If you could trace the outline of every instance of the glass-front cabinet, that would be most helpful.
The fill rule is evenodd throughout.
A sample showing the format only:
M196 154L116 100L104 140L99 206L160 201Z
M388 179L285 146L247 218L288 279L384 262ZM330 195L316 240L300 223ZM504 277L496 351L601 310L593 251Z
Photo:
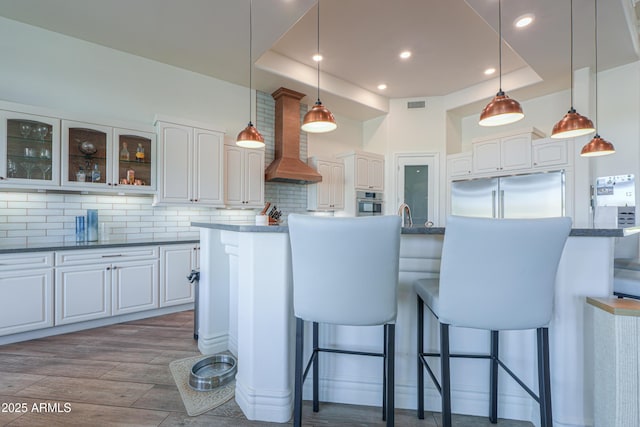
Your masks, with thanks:
M10 186L38 188L55 187L60 185L59 165L60 153L58 141L60 137L60 123L58 119L42 116L6 111L0 111L0 135L6 136L6 141L0 141L0 186Z
M106 126L62 120L62 187L81 187L88 190L95 190L101 188L109 188L112 181L111 173L112 165L112 129Z
M153 193L156 187L155 180L155 134L152 133L85 123L62 120L62 186L90 191L109 190L130 193Z
M114 184L120 187L125 187L127 192L135 192L150 193L155 191L156 187L156 138L154 133L143 132L132 130L115 128L113 133L116 146L116 158L114 172L115 179Z

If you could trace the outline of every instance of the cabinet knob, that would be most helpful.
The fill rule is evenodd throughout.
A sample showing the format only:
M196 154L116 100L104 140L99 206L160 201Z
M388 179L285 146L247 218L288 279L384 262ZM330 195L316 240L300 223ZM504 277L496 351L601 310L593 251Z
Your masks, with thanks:
M198 199L194 199L194 202L198 202L200 200Z
M111 267L106 267L106 269L107 271L111 270Z
M4 180L5 178L6 177L1 177L0 175L0 180Z
M117 186L119 184L117 183L113 183L113 186Z
M118 267L117 266L113 266L113 270L116 270Z

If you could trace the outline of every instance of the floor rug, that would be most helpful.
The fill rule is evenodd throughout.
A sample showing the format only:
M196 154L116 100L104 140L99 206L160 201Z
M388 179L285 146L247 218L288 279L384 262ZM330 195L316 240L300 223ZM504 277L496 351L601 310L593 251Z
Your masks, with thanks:
M186 411L189 416L196 416L215 408L221 405L234 397L235 385L235 380L209 391L196 391L189 386L189 377L192 366L198 361L208 356L196 356L170 362L169 367L182 398Z

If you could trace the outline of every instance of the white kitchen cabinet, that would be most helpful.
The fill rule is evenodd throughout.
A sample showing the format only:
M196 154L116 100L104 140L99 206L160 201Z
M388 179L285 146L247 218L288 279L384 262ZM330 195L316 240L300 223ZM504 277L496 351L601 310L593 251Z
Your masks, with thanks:
M344 209L344 164L340 162L332 161L313 157L308 159L308 164L314 168L322 177L322 182L307 185L307 209L312 211L319 210L327 211L340 210Z
M107 126L90 123L62 120L62 186L82 190L102 190L111 189L114 181L113 170L113 129Z
M370 154L356 154L354 159L355 163L355 186L356 190L371 191L383 191L384 187L384 157Z
M264 149L251 149L239 147L235 145L227 144L224 147L225 168L225 206L232 208L261 208L264 204L264 162L265 156Z
M150 309L158 308L158 247L137 247L131 248L91 249L56 252L55 285L55 325L61 325Z
M160 169L159 177L159 190L153 204L199 205L203 206L220 207L224 206L222 173L223 163L223 147L224 133L213 129L208 129L169 122L157 121L156 125L159 144Z
M0 336L49 327L53 325L53 253L44 252L20 254L0 255Z
M185 245L173 245L160 248L160 299L159 306L163 307L194 302L194 285L190 283L187 277L193 269L199 268L199 255L200 249L198 244L187 244Z
M112 314L116 315L158 308L158 259L123 262L115 262L112 267Z
M114 154L113 165L113 179L111 183L113 188L117 188L118 192L155 194L157 187L157 146L156 137L154 133L132 129L114 128L113 133Z
M62 188L86 191L97 191L139 193L154 193L156 188L156 139L153 133L133 129L115 128L105 125L66 120L62 120Z
M472 174L472 170L473 166L472 161L472 152L466 152L454 154L447 156L447 172L450 177L455 177L464 176Z
M493 173L503 171L531 168L531 149L532 133L522 134L473 143L472 153L473 173Z
M33 189L46 189L60 186L60 121L56 118L10 111L0 111L0 188Z
M573 152L573 139L560 139L544 138L532 142L532 162L534 168L547 168L552 167L569 166L571 158L569 154Z
M99 263L82 266L59 267L55 269L55 325L61 325L111 316L111 263Z

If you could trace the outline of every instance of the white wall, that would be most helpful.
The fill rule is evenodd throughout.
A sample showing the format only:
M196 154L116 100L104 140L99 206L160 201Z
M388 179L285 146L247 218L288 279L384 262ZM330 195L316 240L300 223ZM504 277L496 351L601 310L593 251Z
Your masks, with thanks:
M308 153L309 157L315 156L325 158L330 158L337 154L352 150L362 149L363 139L363 129L362 122L354 120L339 114L334 114L338 128L334 131L326 133L317 134L307 133L308 149Z
M0 71L0 98L9 101L58 109L72 113L95 114L98 119L115 119L153 124L154 114L164 114L218 125L234 136L247 125L249 110L247 88L139 57L0 17L0 55L3 59L3 65Z
M634 173L637 181L640 178L640 62L637 62L599 73L598 80L599 89L598 130L600 136L613 144L617 152L613 155L591 159L593 177ZM638 198L638 187L636 186L636 194Z

